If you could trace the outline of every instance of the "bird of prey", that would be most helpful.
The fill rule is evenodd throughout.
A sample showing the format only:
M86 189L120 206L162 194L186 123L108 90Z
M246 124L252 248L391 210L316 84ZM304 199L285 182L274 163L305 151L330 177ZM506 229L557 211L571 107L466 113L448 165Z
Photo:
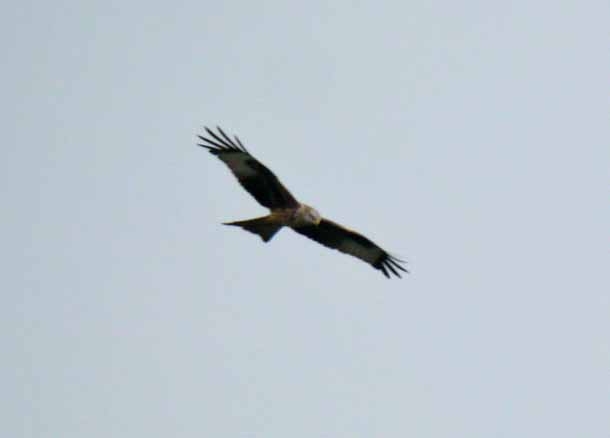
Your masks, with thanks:
M237 226L260 236L264 242L268 242L283 227L287 227L325 246L359 258L379 270L388 278L393 274L401 278L400 271L409 272L399 263L405 263L388 253L365 236L322 217L315 209L296 200L292 194L284 187L275 174L250 154L236 135L232 139L218 126L217 133L206 127L209 137L198 136L203 143L199 144L226 164L244 189L250 193L260 204L270 210L270 214L264 217L225 223L224 225Z

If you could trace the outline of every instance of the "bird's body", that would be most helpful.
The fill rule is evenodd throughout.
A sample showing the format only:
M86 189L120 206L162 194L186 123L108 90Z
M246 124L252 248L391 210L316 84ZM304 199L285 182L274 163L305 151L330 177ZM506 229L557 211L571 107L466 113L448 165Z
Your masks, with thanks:
M295 208L279 209L275 209L271 211L270 217L286 226L291 228L312 225L317 225L320 223L321 217L319 213L314 208L304 204L299 204L299 206Z
M277 232L283 227L287 227L295 229L300 227L315 226L320 223L321 217L317 211L311 207L304 204L300 204L294 208L282 208L272 209L269 215L262 217L248 220L225 223L225 225L230 225L239 226L250 232L257 234L266 242L270 240L276 232Z
M270 210L270 215L252 219L225 223L225 225L238 226L261 237L267 243L283 227L287 227L323 245L357 257L383 272L388 279L391 272L400 278L399 270L409 272L400 265L401 261L390 255L367 238L358 233L324 218L312 207L297 201L272 172L250 154L236 136L233 140L226 135L222 129L218 128L218 134L207 128L205 129L212 138L198 137L205 143L198 145L206 148L223 161L237 178L240 184L262 205Z

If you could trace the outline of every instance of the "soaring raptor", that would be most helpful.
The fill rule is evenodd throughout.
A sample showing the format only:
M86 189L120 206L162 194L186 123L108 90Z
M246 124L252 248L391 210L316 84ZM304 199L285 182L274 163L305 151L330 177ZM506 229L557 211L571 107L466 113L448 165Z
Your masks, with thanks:
M400 264L405 262L392 256L366 237L358 233L322 217L314 208L298 202L271 171L248 152L237 136L232 139L218 126L217 133L205 127L209 137L199 136L203 143L197 145L206 148L226 164L244 188L262 205L270 210L270 215L253 219L225 223L225 225L237 226L260 236L264 242L268 242L281 228L285 226L325 246L356 257L368 263L389 278L391 273L401 278L400 271L409 272Z

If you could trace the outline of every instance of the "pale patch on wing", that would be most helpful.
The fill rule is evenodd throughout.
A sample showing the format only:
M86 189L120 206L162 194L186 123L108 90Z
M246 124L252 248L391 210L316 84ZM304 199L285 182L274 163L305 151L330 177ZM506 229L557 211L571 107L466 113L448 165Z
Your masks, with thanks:
M257 176L256 170L251 167L247 162L252 159L249 155L240 153L228 153L217 156L230 168L233 173L239 177L248 177Z
M381 251L374 248L370 248L365 247L352 239L344 239L341 243L337 249L345 253L353 255L369 263L373 264L377 260L380 255Z

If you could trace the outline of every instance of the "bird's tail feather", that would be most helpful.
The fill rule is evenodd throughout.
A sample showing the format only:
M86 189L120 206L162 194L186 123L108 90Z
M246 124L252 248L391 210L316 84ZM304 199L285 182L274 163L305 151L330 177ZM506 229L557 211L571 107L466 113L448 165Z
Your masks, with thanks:
M279 224L268 216L246 220L223 223L226 225L238 226L249 232L259 235L264 242L268 242L279 230L284 225Z

